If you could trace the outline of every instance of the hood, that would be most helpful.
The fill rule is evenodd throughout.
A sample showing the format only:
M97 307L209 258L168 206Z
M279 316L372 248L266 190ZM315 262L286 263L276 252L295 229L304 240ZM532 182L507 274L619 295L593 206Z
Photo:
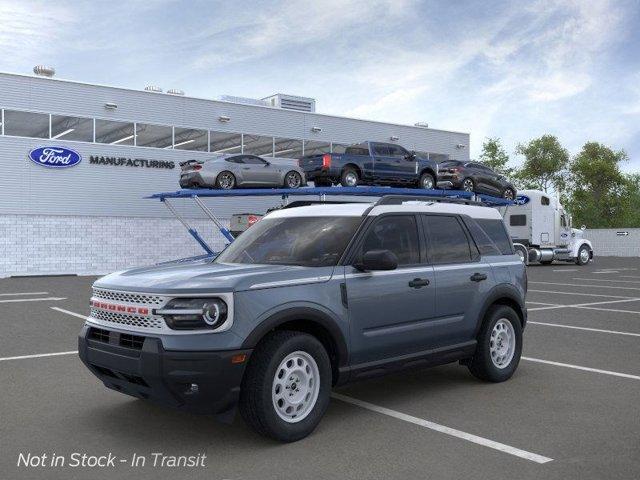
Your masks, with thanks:
M577 238L583 238L584 234L584 230L580 229L572 228L572 237Z
M292 266L269 265L232 264L212 263L212 259L198 259L184 262L163 264L126 270L113 273L99 279L94 283L95 287L100 288L147 293L186 293L193 294L209 292L227 292L247 289L253 284L279 280L283 278L294 279L298 276L308 276L308 269L304 267Z

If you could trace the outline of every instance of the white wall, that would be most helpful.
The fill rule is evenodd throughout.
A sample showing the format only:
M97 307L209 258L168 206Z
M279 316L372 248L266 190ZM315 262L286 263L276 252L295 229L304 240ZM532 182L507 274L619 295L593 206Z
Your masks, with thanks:
M640 228L620 228L618 229L589 229L585 231L585 237L592 242L595 256L639 257L640 257ZM623 232L628 232L628 235L618 235Z

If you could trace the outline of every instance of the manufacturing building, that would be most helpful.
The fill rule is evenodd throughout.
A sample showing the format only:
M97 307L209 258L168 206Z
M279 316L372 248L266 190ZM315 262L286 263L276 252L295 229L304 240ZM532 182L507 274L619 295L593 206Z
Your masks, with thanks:
M177 190L181 162L191 159L206 159L217 153L250 153L292 160L311 153L344 151L345 146L367 140L396 143L439 160L450 158L466 160L469 155L469 134L439 130L422 125L399 125L316 113L314 99L281 94L258 100L234 97L211 99L190 97L179 90L164 91L152 86L136 90L56 79L51 68L35 68L36 75L0 74L0 167L2 171L0 197L0 276L54 274L99 274L136 265L142 265L201 253L199 247L160 202L143 198L153 193ZM207 201L224 223L232 213L261 213L280 202L280 197L243 198ZM178 205L179 210L216 247L224 245L210 224L195 207ZM42 158L65 152L56 164L33 161L34 151Z

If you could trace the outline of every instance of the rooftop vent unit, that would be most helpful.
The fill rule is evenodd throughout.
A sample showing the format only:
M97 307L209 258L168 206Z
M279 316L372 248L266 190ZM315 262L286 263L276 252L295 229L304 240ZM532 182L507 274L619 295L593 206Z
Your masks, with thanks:
M33 69L34 74L40 76L51 78L55 75L55 70L53 67L41 65L36 65Z
M428 128L429 126L427 122L418 122L414 124L414 126L424 128Z
M245 97L233 96L227 95L223 95L218 98L222 101L228 102L248 105L263 106L270 106L269 102L263 100Z
M163 91L161 87L152 85L148 85L143 89L146 91L158 93L162 93L162 91Z
M184 96L185 94L186 93L182 90L178 89L169 89L168 91L167 89L167 94L179 96Z
M307 112L315 112L315 99L307 97L303 97L283 94L279 93L263 99L263 100L267 101L270 106L286 109Z

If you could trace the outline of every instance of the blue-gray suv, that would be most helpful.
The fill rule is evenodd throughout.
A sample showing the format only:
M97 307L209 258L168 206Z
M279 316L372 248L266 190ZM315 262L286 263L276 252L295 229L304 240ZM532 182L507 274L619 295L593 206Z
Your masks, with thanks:
M113 273L94 282L90 313L79 337L79 355L83 362L107 387L132 396L191 411L218 415L231 421L237 408L249 425L262 434L283 441L295 441L312 433L326 411L333 386L406 368L460 362L480 379L498 383L511 378L518 365L522 349L522 334L526 321L525 297L527 285L525 266L515 253L498 210L477 205L414 200L390 196L373 203L315 205L275 210L242 234L216 258L173 263Z

